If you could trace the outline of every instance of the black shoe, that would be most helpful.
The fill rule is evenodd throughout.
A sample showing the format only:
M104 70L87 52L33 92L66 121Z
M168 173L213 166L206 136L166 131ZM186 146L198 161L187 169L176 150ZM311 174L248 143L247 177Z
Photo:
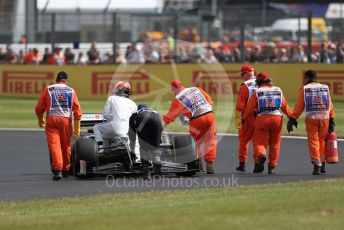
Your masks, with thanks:
M269 166L268 167L268 174L275 174L276 172L275 167Z
M62 179L62 171L61 170L57 170L57 172L56 170L52 179L55 181L58 181Z
M213 163L211 162L207 162L206 165L207 174L214 174Z
M197 162L199 170L200 173L205 172L203 168L203 163L201 158L198 158L198 164Z
M67 171L63 170L62 173L62 177L64 178L68 178L69 176L69 171Z
M321 171L321 173L325 174L326 172L325 166L325 162L322 162Z
M245 166L246 165L245 162L239 162L239 166L237 167L236 168L237 171L242 171L242 172L246 171Z
M155 174L160 175L161 173L161 166L162 168L161 163L153 163L153 169Z
M151 171L148 169L144 169L143 172L143 179L146 180L151 180L152 179L151 175Z
M315 165L314 166L313 175L321 175L321 166Z
M258 157L258 163L255 164L254 171L252 172L257 173L262 173L264 170L264 164L266 160L266 157L261 155L261 156Z

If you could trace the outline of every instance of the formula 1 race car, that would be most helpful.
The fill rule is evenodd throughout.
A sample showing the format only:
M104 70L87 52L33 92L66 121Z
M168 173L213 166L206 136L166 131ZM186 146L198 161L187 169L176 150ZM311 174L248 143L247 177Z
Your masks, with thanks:
M89 129L86 135L83 135L74 142L72 149L71 166L72 174L80 178L88 177L93 177L97 175L134 175L143 173L141 162L130 150L127 137L116 137L112 139L109 147L104 148L100 148L94 138L93 129ZM161 166L158 173L152 163L151 171L153 173L169 174L173 173L179 176L191 176L196 174L200 169L200 163L197 157L195 142L191 136L187 135L175 135L162 133L160 148L161 152ZM106 122L102 114L83 114L81 121L81 126L93 126L98 123Z

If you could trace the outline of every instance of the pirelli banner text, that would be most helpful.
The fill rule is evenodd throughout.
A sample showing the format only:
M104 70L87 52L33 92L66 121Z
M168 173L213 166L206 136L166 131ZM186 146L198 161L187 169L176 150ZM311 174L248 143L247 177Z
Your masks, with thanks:
M44 87L55 82L56 74L62 70L68 73L69 77L69 85L75 89L80 99L105 99L112 91L114 85L120 80L125 80L131 82L134 98L144 100L148 98L161 99L172 99L173 96L170 89L170 82L175 79L179 79L184 82L185 86L191 86L196 85L201 87L212 96L225 97L229 95L235 97L238 93L242 81L238 74L241 68L240 64L227 65L195 64L180 64L170 65L166 65L114 66L28 66L2 65L0 67L1 97L33 98L37 98ZM330 87L333 100L339 100L344 101L344 72L343 65L298 64L257 64L253 66L257 73L263 71L269 73L275 85L281 87L287 99L293 100L297 97L299 89L302 84L302 77L304 72L309 69L315 70L318 74L318 81L326 84Z

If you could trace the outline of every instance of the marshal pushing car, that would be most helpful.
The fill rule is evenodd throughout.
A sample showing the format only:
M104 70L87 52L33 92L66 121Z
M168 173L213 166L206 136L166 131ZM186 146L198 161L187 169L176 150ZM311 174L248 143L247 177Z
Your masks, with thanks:
M130 151L129 145L127 137L116 137L111 140L110 147L100 148L95 140L93 133L93 129L89 129L86 134L82 135L79 139L74 142L72 150L72 174L80 178L87 177L93 177L97 175L105 175L109 174L118 175L131 175L143 173L140 159ZM160 151L161 151L161 166L158 173L154 167L150 167L153 173L170 174L174 173L178 176L191 176L200 171L200 163L197 157L196 148L193 138L188 135L175 135L163 133L161 137ZM82 116L81 121L81 126L86 127L91 127L98 123L106 122L103 115L99 113L93 114L89 113Z

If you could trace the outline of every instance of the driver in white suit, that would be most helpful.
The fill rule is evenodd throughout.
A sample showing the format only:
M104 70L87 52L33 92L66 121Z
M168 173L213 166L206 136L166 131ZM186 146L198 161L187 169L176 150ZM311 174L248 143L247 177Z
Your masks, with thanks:
M132 114L137 111L137 104L128 97L132 94L130 83L125 81L119 81L114 88L114 95L108 97L104 107L104 111L103 114L108 122L104 123L96 124L93 128L95 139L99 146L107 147L110 143L108 142L113 138L117 136L124 137L128 137L129 125L129 120Z

